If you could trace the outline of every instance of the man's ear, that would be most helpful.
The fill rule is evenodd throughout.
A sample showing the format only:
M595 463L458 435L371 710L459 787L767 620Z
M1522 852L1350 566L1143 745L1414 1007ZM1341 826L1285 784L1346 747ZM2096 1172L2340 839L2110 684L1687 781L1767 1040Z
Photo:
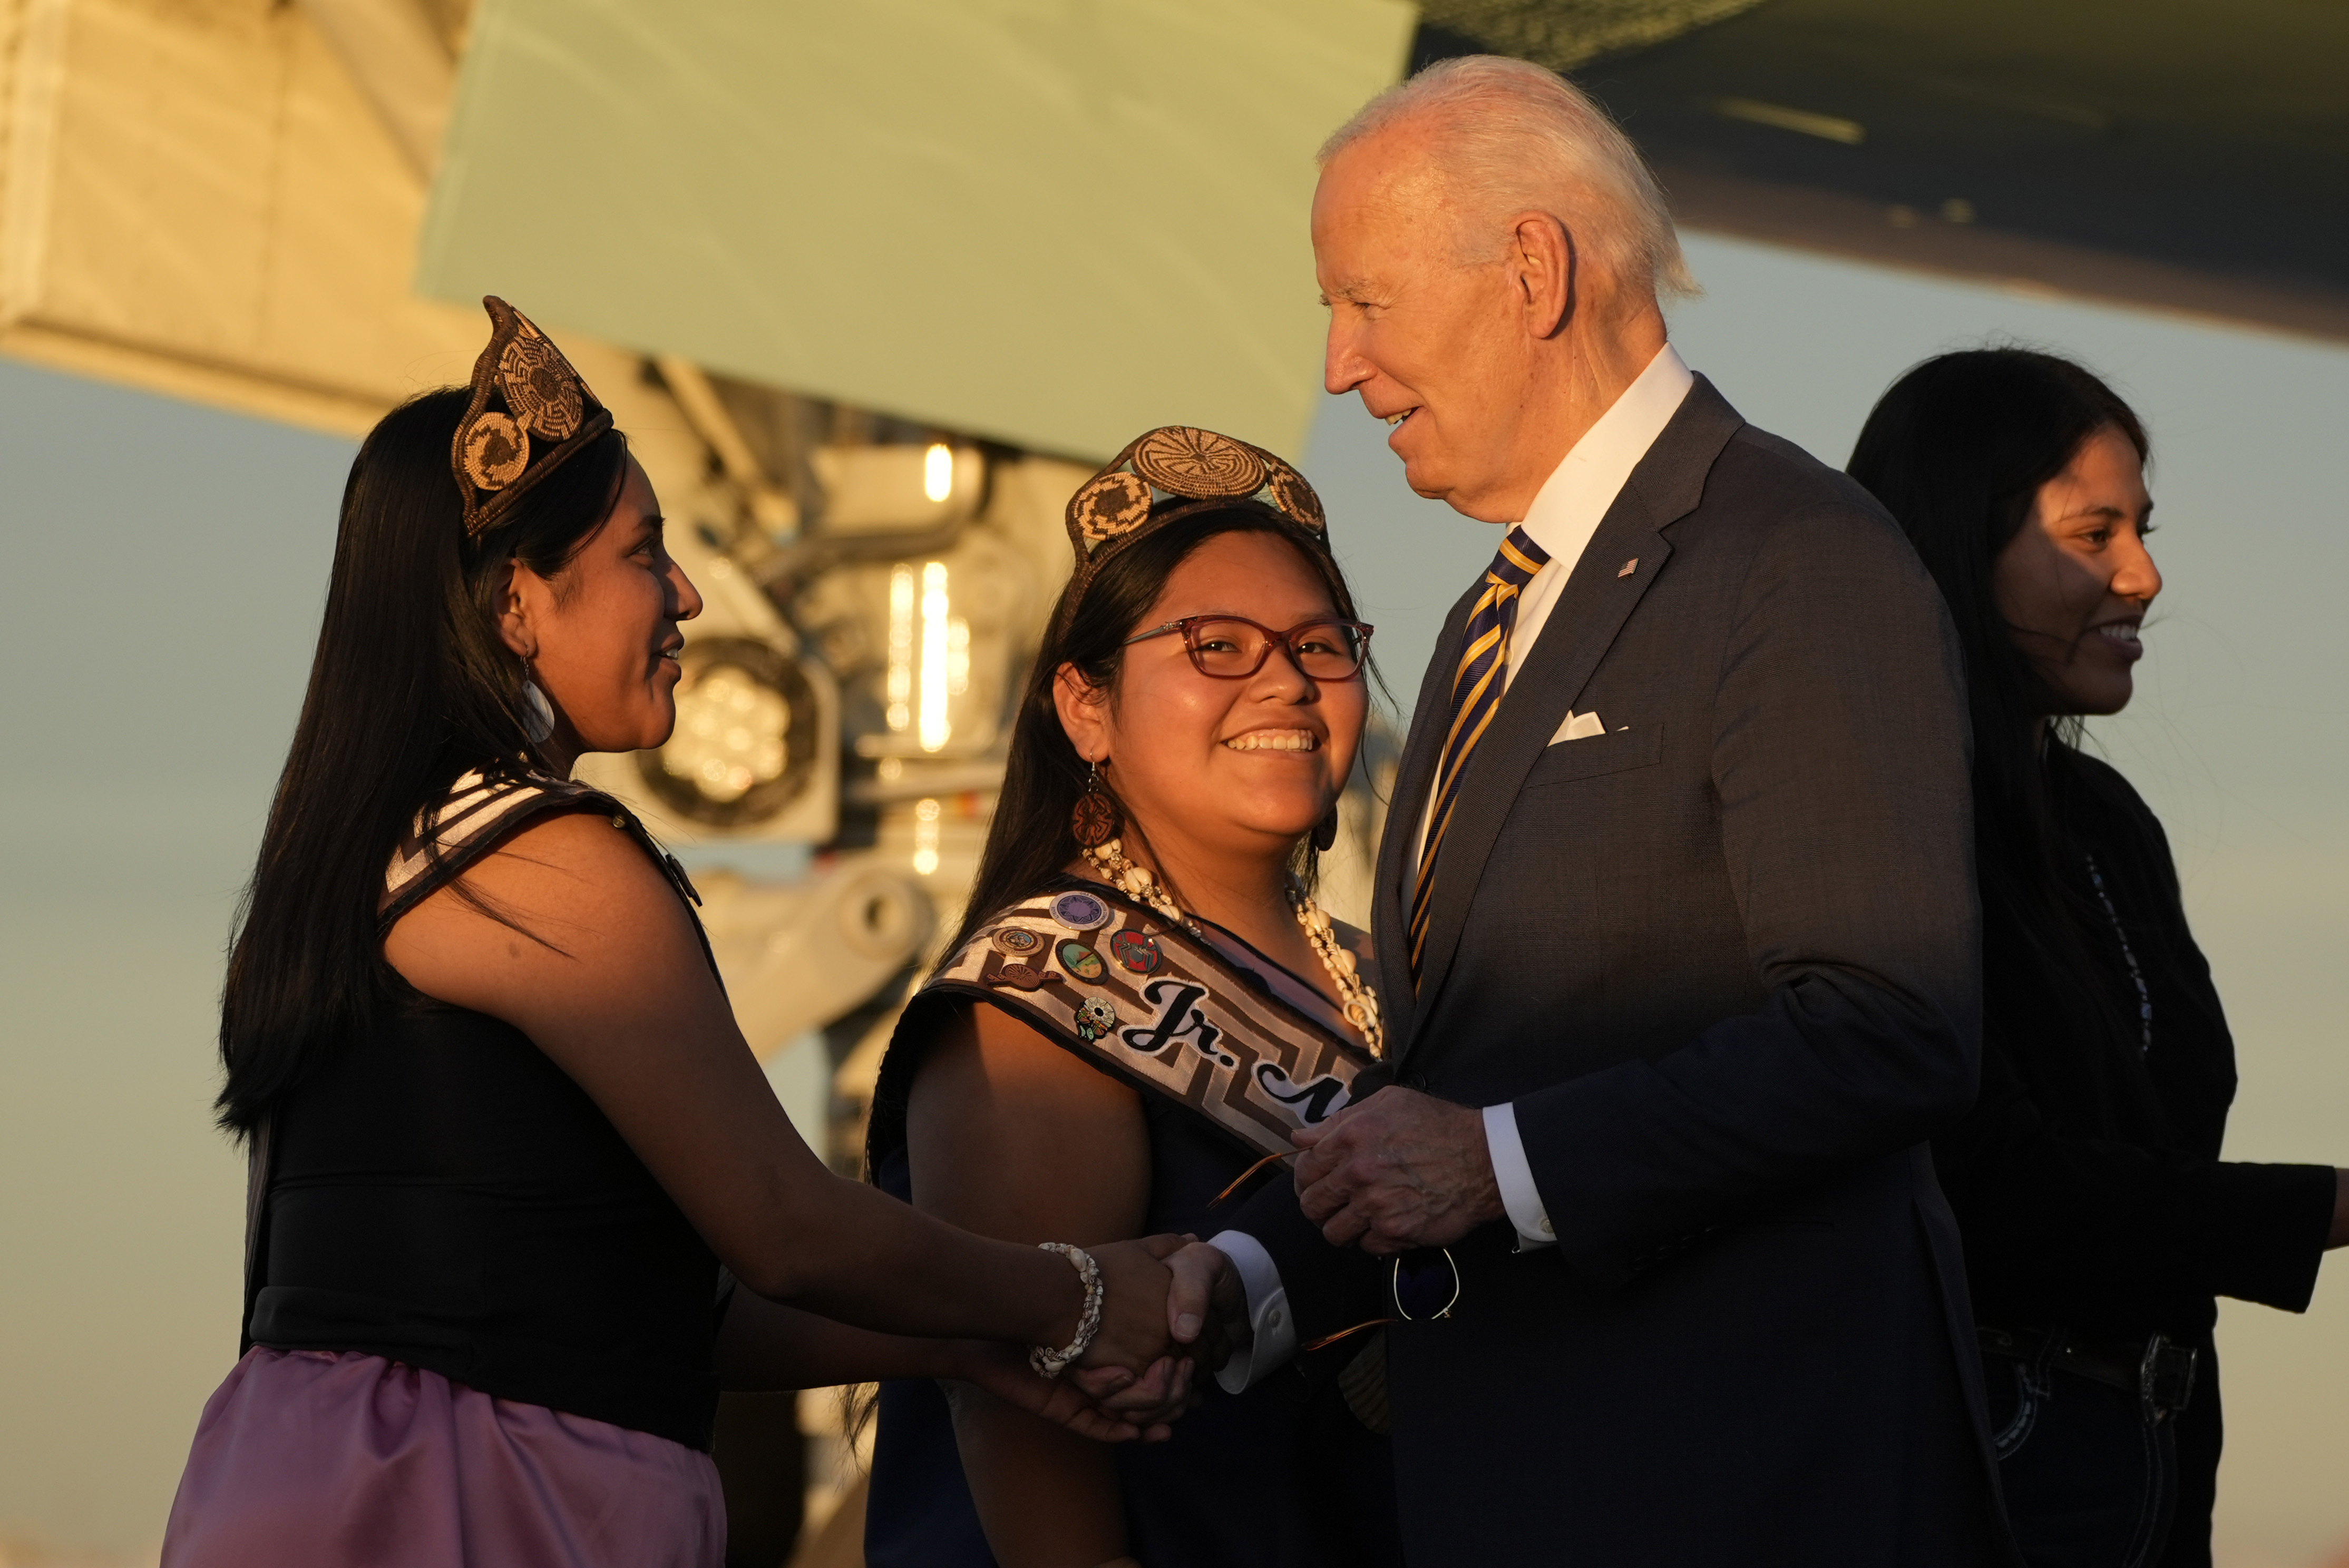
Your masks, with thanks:
M509 557L496 571L492 583L492 602L495 609L496 624L502 642L519 657L527 660L536 657L538 642L530 610L532 587L543 588L543 581Z
M1518 219L1512 232L1508 257L1526 312L1527 331L1539 339L1553 336L1567 325L1573 306L1578 253L1572 237L1559 220L1547 214L1528 214Z
M1054 674L1053 700L1065 734L1081 759L1099 760L1109 755L1109 707L1106 689L1092 686L1072 663L1061 665Z

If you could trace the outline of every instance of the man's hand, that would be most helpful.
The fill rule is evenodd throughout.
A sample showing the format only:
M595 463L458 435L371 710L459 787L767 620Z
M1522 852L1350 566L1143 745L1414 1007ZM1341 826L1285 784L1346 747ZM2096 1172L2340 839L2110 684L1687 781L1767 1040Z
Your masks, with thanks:
M1170 1332L1175 1340L1192 1346L1194 1356L1209 1374L1251 1344L1252 1336L1244 1285L1227 1256L1217 1248L1192 1238L1189 1245L1164 1260L1174 1277L1166 1300Z
M1372 1255L1388 1256L1416 1248L1445 1245L1506 1212L1495 1177L1480 1110L1390 1086L1320 1124L1291 1133L1304 1151L1295 1172L1301 1210L1334 1245L1359 1244Z

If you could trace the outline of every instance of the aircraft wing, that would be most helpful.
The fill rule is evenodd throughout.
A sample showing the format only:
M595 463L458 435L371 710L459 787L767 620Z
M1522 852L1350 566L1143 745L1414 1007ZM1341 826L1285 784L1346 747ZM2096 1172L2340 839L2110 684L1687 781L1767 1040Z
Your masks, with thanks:
M1565 69L1608 105L1656 165L1683 224L1901 266L2349 339L2349 6L2284 0L1426 0L1415 60L1494 49Z

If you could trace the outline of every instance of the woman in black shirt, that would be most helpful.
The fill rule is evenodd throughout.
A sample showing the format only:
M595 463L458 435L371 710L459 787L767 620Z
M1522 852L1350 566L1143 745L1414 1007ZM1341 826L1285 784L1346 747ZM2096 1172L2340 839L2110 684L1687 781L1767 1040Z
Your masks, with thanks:
M2344 1174L2327 1167L2229 1163L2218 1158L2236 1081L2231 1038L2206 963L2187 928L2175 867L2160 824L2123 777L2080 749L2082 716L2117 713L2130 699L2140 624L2162 582L2147 550L2146 434L2127 405L2082 367L2044 354L2002 348L1946 355L1917 366L1887 392L1862 432L1849 469L1899 520L1944 591L1964 648L1973 718L1978 869L1984 918L1984 1046L1978 1107L1936 1143L1937 1166L1963 1232L2009 1516L2032 1568L2204 1568L2222 1429L2212 1336L2218 1295L2300 1312L2309 1303L2323 1251L2349 1239Z
M160 1552L165 1568L719 1568L727 1535L710 1439L719 1387L786 1388L906 1375L967 1380L1097 1436L1134 1435L1051 1379L1087 1357L1084 1391L1137 1415L1170 1414L1182 1381L1161 1357L1175 1271L1214 1266L1177 1237L1047 1249L978 1238L829 1171L793 1131L735 1026L681 871L618 801L567 777L581 754L657 748L674 728L682 632L702 601L667 552L657 498L605 409L547 336L503 301L486 299L493 330L468 387L425 393L383 418L361 449L347 484L316 657L223 987L222 1119L251 1150L243 1355L202 1415Z

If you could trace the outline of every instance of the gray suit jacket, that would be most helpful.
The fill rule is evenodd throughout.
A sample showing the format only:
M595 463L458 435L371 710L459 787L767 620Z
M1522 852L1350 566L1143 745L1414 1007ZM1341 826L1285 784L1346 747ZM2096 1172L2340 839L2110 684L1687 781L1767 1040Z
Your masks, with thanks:
M1859 488L1786 443L1750 428L1702 377L1600 524L1470 762L1437 872L1423 975L1415 993L1402 958L1414 843L1441 742L1469 597L1455 606L1420 696L1379 867L1374 928L1393 1071L1402 1084L1472 1106L1511 1101L1558 1244L1519 1253L1506 1224L1454 1246L1464 1293L1451 1319L1390 1329L1389 1374L1406 1553L1414 1568L1564 1559L1589 1564L1914 1564L1998 1561L2002 1552L1959 1242L1923 1142L1971 1105L1977 1079L1979 985L1966 719L1955 641L1936 589L1893 522ZM1327 1246L1278 1181L1249 1198L1240 1223L1273 1251L1306 1341L1389 1309L1381 1274L1357 1251ZM1552 744L1569 710L1599 715L1605 734Z

